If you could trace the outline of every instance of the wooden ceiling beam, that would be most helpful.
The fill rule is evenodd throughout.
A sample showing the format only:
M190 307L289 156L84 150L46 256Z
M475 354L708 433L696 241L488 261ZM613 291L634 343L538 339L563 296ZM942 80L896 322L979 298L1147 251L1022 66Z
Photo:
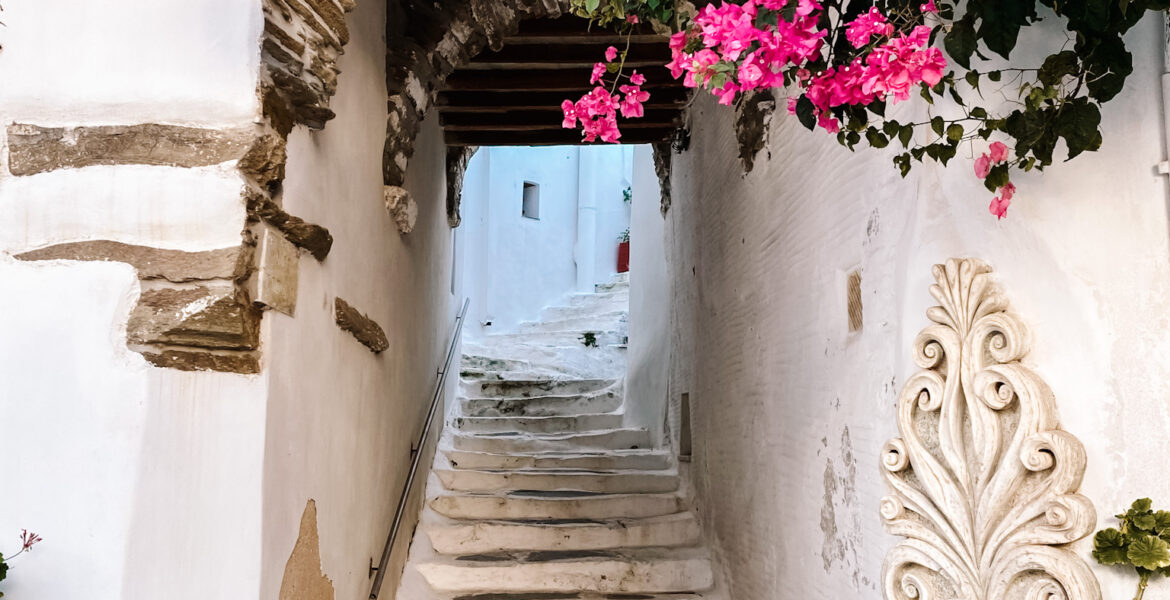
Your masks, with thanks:
M438 109L442 112L474 112L547 111L561 112L561 103L566 99L575 100L589 90L584 88L568 92L489 92L449 91L439 93L436 103ZM647 110L656 109L681 109L687 101L687 89L683 87L652 89L650 98L644 105Z
M515 111L495 113L449 112L440 113L440 124L450 130L470 130L529 129L554 129L561 128L562 119L558 106L558 111ZM646 110L643 117L634 119L620 119L621 127L669 127L675 124L680 114L678 110L662 109Z
M565 130L527 131L446 131L444 135L446 144L452 146L535 146L558 145L583 145L580 130ZM644 129L628 128L623 130L619 142L626 144L653 143L669 140L675 128L666 126L665 128ZM601 144L605 142L594 142Z
M458 70L446 78L444 89L454 91L578 91L591 89L589 82L592 74L589 69L541 69L539 70L506 70L478 71ZM663 68L655 68L645 70L646 83L642 87L652 93L654 88L673 87L682 87L682 83L672 78L669 71Z

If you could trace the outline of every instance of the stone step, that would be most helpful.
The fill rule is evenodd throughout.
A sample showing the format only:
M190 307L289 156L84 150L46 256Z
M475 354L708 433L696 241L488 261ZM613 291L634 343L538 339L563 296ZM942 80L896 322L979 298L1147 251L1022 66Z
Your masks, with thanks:
M668 468L672 462L669 453L663 451L643 450L636 450L584 453L501 454L452 450L445 450L445 454L452 467L483 470L502 469L575 469L600 470L659 470Z
M618 290L613 292L601 293L583 293L570 295L568 298L568 306L577 307L592 307L604 305L624 306L628 307L630 295L628 290Z
M570 452L588 449L606 449L611 450L644 449L651 447L650 433L644 428L624 428L618 429L567 434L528 434L511 432L491 434L468 434L455 432L452 436L453 447L458 450L498 453L503 454L549 452Z
M680 487L677 473L670 471L593 471L576 470L556 471L548 470L492 471L458 468L454 469L436 469L435 472L446 489L458 492L541 491L577 491L610 494L649 493L675 492Z
M605 413L601 414L584 414L568 416L528 417L495 417L463 416L454 418L454 428L464 432L485 432L489 433L506 432L550 433L562 433L620 428L623 423L624 415L620 413Z
M489 594L458 595L452 600L716 600L715 596L704 593L672 593L663 595L653 594L622 595L582 593L557 593L513 594Z
M571 395L595 393L613 387L618 381L613 379L527 379L523 380L491 381L463 381L462 386L466 397L523 398L551 395Z
M563 347L579 346L586 348L592 348L624 343L627 337L626 333L621 331L584 329L583 330L564 332L531 332L521 333L491 334L482 339L484 344L514 344L521 343L529 345Z
M479 353L502 359L526 361L535 369L559 373L558 378L600 378L621 379L626 373L626 352L609 346L600 346L596 348L585 348L580 340L574 339L569 346L535 346L519 341L494 342L489 344L477 342L464 342L465 351Z
M685 510L685 502L678 494L632 494L604 495L584 493L539 493L531 492L504 494L446 494L431 498L427 504L436 512L451 519L470 520L540 520L593 519L598 520L647 518L678 513Z
M639 556L600 552L565 553L566 558L556 559L537 552L509 560L486 554L482 560L458 559L420 564L417 569L434 590L443 593L495 593L589 592L609 594L628 594L690 592L709 589L713 584L713 573L710 561L704 557Z
M464 353L461 359L461 368L471 370L495 372L504 371L522 371L531 368L532 364L527 361Z
M688 512L654 518L629 520L534 523L502 522L498 521L460 524L434 528L426 532L433 547L439 554L458 555L524 551L604 550L624 548L668 547L691 546L697 544L700 538L700 528L693 514Z
M608 283L595 284L594 289L594 293L607 293L622 290L629 291L629 284L628 280L623 281L621 280L616 280Z
M620 316L628 316L628 301L624 299L607 299L594 302L583 302L579 305L562 305L545 307L542 311L540 317L540 321L551 321L591 317L596 318L616 318Z
M537 321L522 322L518 327L518 332L567 332L590 331L623 331L627 329L627 316L625 312L600 315L578 315L562 318Z
M583 395L560 395L538 396L526 398L464 398L460 400L461 413L466 416L479 417L549 417L610 412L621 409L623 397L614 391L604 391L600 393Z

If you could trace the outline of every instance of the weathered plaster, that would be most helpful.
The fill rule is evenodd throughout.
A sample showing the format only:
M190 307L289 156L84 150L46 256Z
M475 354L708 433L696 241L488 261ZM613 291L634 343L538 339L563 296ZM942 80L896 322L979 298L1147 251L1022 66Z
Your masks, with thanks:
M320 551L320 543L317 524L317 512L315 500L310 499L307 503L302 517L296 542L286 564L279 594L279 600L332 600L335 596L332 582L322 570Z

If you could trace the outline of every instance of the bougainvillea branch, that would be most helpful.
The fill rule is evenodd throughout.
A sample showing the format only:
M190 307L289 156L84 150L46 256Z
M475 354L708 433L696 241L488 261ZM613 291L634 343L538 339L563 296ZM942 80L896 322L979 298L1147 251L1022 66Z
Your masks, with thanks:
M657 31L672 32L670 72L690 87L707 91L724 104L734 104L743 93L782 89L789 109L805 127L834 134L838 142L852 150L864 141L872 148L886 148L896 141L903 149L892 160L904 177L915 163L929 159L946 165L965 143L978 155L976 174L993 194L988 211L1003 219L1016 191L1010 173L1044 168L1056 161L1059 144L1068 160L1102 145L1100 106L1118 95L1134 66L1122 36L1148 11L1170 8L1170 0L969 0L960 7L944 0L745 0L706 4L698 11L691 3L672 0L572 0L575 13L595 23L628 32L632 22L651 23ZM977 69L975 59L989 64L992 53L1009 62L1022 29L1041 20L1040 6L1064 19L1066 34L1052 40L1053 52L1038 65ZM929 118L905 123L886 115L888 107L909 99L916 93L928 104ZM617 121L606 118L603 124L581 121L586 140L618 141ZM584 108L592 120L617 99L598 93ZM617 79L623 78L621 64L608 61L603 68ZM577 126L566 117L565 127Z

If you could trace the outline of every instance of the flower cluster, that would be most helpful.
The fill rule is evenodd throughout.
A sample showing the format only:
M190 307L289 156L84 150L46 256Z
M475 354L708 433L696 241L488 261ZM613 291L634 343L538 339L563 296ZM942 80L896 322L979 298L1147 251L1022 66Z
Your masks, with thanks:
M576 128L579 122L582 128L584 141L591 142L600 139L605 142L616 143L622 136L617 124L617 113L626 119L644 116L644 104L651 95L641 88L646 78L635 70L628 77L629 83L618 86L616 81L622 78L619 67L613 86L621 93L615 93L605 87L605 75L611 71L611 64L618 58L619 51L611 45L605 52L606 62L599 62L594 65L591 78L594 89L575 102L567 99L562 103L563 118L562 127L570 129Z
M1008 159L1009 149L1004 143L996 141L989 145L989 153L983 153L975 162L974 167L976 176L981 179L986 179L994 166L1005 163ZM1000 220L1004 217L1016 190L1016 186L1009 181L998 188L998 195L993 198L989 206L989 211Z
M37 543L44 540L40 536L35 533L32 533L27 530L22 530L21 536L22 546L21 552L28 551Z

